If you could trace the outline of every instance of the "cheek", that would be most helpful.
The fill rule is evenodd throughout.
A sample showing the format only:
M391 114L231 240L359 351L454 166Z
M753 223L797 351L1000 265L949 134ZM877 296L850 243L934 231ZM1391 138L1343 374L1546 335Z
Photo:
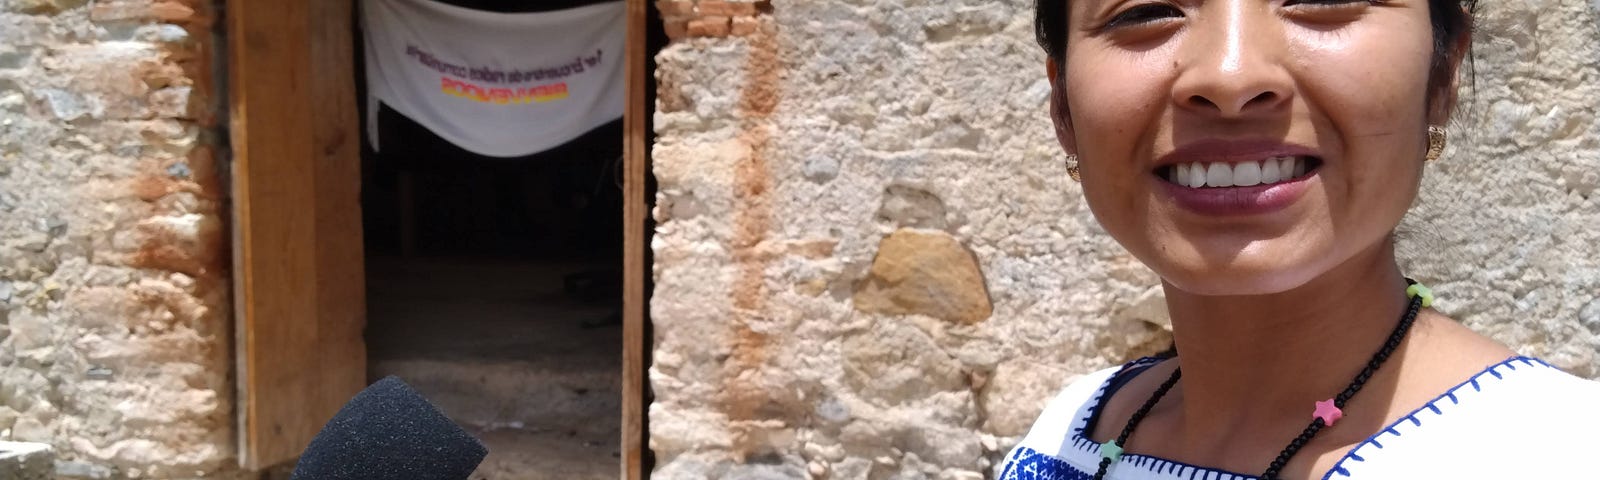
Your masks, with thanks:
M1081 185L1085 202L1098 223L1121 245L1150 265L1160 264L1152 256L1155 251L1164 250L1159 244L1173 236L1171 225L1162 217L1153 214L1146 167L1138 159L1154 156L1153 147L1161 143L1170 144L1170 110L1172 81L1177 75L1173 56L1178 49L1176 42L1141 51L1132 51L1081 41L1082 48L1068 51L1067 97L1083 179Z
M1312 109L1335 124L1347 141L1405 133L1399 137L1411 138L1415 133L1407 131L1424 129L1427 86L1431 56L1431 41L1426 24L1418 25L1406 19L1395 19L1388 22L1354 25L1347 31L1325 32L1302 30L1292 34L1290 40L1300 92Z
M1088 148L1088 152L1079 152L1086 162L1114 162L1118 159L1101 157L1125 157L1129 152L1122 151L1135 144L1146 130L1158 124L1156 116L1161 115L1169 86L1159 79L1171 77L1171 62L1164 53L1172 48L1158 48L1141 52L1132 52L1101 47L1086 47L1069 51L1066 74L1068 104L1081 148Z
M1146 176L1130 170L1146 168L1135 159L1148 157L1155 138L1171 123L1163 119L1170 96L1170 84L1163 79L1173 78L1172 63L1167 52L1173 49L1162 47L1140 52L1086 47L1069 52L1067 76L1067 99L1082 168L1084 195L1092 210L1111 231L1119 230L1119 224L1143 216L1129 214L1146 206L1140 204L1148 197L1128 193L1145 191Z
M1335 223L1346 224L1353 221L1396 222L1413 199L1420 174L1426 124L1426 98L1431 55L1431 41L1426 26L1396 18L1392 21L1352 26L1350 30L1333 33L1302 31L1291 35L1300 93L1313 116L1319 143L1338 148L1342 162L1327 172L1328 211ZM1374 225L1373 229L1388 229L1394 225Z

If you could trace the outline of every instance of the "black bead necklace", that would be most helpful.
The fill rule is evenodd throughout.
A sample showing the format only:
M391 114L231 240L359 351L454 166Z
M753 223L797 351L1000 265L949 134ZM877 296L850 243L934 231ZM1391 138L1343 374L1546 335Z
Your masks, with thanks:
M1400 344L1422 308L1431 306L1433 299L1432 293L1424 286L1407 277L1407 294L1410 299L1407 309L1383 345L1343 391L1331 399L1317 402L1314 418L1306 428L1282 450L1276 458L1260 476L1260 480L1276 480L1281 470L1297 452L1303 448L1320 430L1331 425L1343 416L1342 409L1350 398L1357 393ZM1132 416L1116 439L1100 445L1102 458L1094 479L1103 480L1112 464L1119 460L1122 455L1124 446L1138 425L1154 406L1181 379L1181 368L1177 368L1154 392Z

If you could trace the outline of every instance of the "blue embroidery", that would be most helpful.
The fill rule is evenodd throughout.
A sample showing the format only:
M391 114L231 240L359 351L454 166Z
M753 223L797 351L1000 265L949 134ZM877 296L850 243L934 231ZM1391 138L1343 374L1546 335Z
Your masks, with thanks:
M1092 480L1092 474L1079 470L1067 462L1046 454L1024 447L1019 447L1013 459L1008 464L999 478L1001 480Z
M1515 370L1514 363L1520 362L1526 365L1542 365L1550 368L1550 365L1541 360L1519 355L1488 368L1442 394L1422 407L1416 409L1401 420L1409 420L1415 427L1420 427L1422 423L1417 415L1425 409L1437 416L1442 415L1442 411L1437 405L1447 398L1453 404L1459 404L1460 400L1454 392L1470 385L1476 391L1482 390L1479 380L1487 374L1497 379L1503 379L1503 375L1497 372L1497 368L1504 366ZM1381 431L1376 433L1365 441L1353 448L1323 476L1323 480L1330 480L1335 474L1345 477L1351 477L1350 473L1344 466L1346 460L1361 462L1366 460L1357 453L1368 445L1381 449L1385 448L1378 438L1385 435L1402 436L1395 427L1400 425L1400 419Z
M1330 479L1337 475L1344 478L1352 477L1346 462L1366 462L1362 448L1384 449L1383 437L1400 437L1404 421L1419 428L1423 423L1419 414L1426 410L1440 416L1443 412L1439 406L1447 399L1454 404L1461 403L1455 392L1469 385L1481 391L1479 380L1491 376L1498 380L1504 376L1494 370L1501 365L1516 370L1512 363L1519 362L1525 365L1550 365L1540 360L1527 357L1515 357L1488 369L1460 384L1373 435L1350 451L1323 476L1324 480ZM1012 452L1000 474L999 480L1087 480L1092 478L1092 474L1060 458L1024 447L1019 447ZM1126 454L1119 465L1123 468L1137 468L1144 471L1192 480L1207 479L1253 479L1254 477L1144 455ZM1106 385L1101 389L1087 405L1087 414L1080 413L1075 422L1077 428L1070 429L1068 442L1079 450L1098 457L1099 444L1085 437L1089 419L1100 406ZM1153 362L1147 357L1124 366L1124 370Z

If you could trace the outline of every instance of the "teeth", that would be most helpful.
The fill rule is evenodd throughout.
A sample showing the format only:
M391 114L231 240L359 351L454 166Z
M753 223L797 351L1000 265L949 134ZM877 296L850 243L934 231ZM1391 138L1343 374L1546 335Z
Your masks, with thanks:
M1269 160L1262 162L1260 171L1261 183L1268 184L1275 183L1281 179L1279 162L1270 158Z
M1259 162L1243 162L1234 164L1220 163L1191 163L1172 165L1167 173L1167 180L1172 183L1193 188L1210 187L1250 186L1277 183L1290 180L1304 175L1308 167L1307 161L1298 157L1286 156L1269 158Z
M1206 171L1207 175L1205 185L1211 187L1228 187L1233 185L1232 180L1232 170L1227 164L1219 163L1213 163L1208 165Z
M1232 179L1235 186L1253 186L1261 183L1261 164L1256 162L1244 162L1234 166Z

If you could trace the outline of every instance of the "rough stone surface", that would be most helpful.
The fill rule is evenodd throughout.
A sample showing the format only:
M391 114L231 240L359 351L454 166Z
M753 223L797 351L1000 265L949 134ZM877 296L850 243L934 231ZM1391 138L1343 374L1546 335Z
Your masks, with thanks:
M1428 167L1420 199L1401 229L1401 253L1403 270L1433 288L1439 298L1434 307L1524 352L1581 376L1600 377L1600 329L1594 328L1599 310L1587 307L1600 299L1600 162L1600 6L1579 0L1545 0L1525 2L1480 2L1472 65L1461 90L1462 103L1450 129L1450 143L1443 157Z
M1092 220L1051 136L1042 54L1032 42L1031 0L830 0L773 2L749 34L720 38L678 37L659 57L654 173L659 181L652 314L655 329L650 426L658 479L732 478L733 472L766 478L983 478L1026 430L1047 398L1078 375L1165 347L1170 338L1158 279L1125 253ZM1587 0L1481 1L1473 63L1445 158L1429 166L1419 203L1400 231L1403 267L1439 293L1437 308L1519 349L1585 376L1600 376L1600 214L1600 12ZM992 303L992 316L971 325L920 314L864 312L854 289L870 277L885 238L904 228L940 232L972 251Z
M0 441L0 477L9 480L49 480L55 476L53 449L47 444L12 442Z
M232 476L235 455L225 231L221 218L224 190L216 162L209 2L164 0L0 0L0 439L53 444L59 478L186 478Z
M860 285L853 299L854 307L863 312L894 315L919 314L966 324L976 323L989 317L993 309L974 256L956 240L943 232L928 232L906 229L891 234L881 242L868 276Z

